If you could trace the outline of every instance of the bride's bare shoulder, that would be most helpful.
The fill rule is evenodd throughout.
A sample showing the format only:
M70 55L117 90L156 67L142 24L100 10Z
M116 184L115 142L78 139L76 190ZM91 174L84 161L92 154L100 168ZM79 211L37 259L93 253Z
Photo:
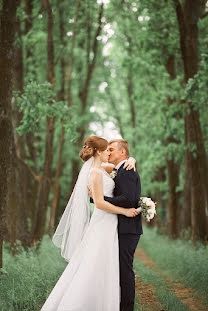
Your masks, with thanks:
M100 168L94 167L91 169L91 177L95 177L103 175L102 174L102 170Z

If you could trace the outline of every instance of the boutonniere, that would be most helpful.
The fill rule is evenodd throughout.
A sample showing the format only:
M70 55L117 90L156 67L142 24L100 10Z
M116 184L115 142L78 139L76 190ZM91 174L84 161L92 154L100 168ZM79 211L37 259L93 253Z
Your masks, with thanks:
M115 178L117 174L117 170L113 170L110 174L110 176L113 180Z

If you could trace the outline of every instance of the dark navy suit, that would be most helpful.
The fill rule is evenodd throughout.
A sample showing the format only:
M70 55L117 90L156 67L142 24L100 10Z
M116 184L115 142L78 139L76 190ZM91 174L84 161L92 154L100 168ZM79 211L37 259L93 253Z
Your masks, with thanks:
M122 215L118 215L118 228L119 250L120 279L121 292L121 296L120 311L133 311L134 307L135 291L135 277L133 269L133 259L136 248L141 234L143 233L142 228L142 217L140 213L139 215L133 218L127 217ZM115 181L114 198L104 196L104 199L114 205L126 208L138 208L137 204L140 197L141 189L140 179L139 174L132 169L127 171L123 168L124 162L118 170L117 174L114 180Z

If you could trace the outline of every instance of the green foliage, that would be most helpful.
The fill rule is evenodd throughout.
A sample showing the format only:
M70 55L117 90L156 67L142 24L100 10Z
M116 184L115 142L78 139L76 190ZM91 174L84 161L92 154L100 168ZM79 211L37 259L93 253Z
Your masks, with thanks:
M47 82L40 84L34 81L32 81L25 86L23 94L16 93L17 102L19 107L19 111L24 111L23 117L21 121L21 125L17 129L18 134L21 135L28 132L32 131L37 130L39 125L40 121L46 117L50 117L55 116L58 121L64 119L68 121L72 113L72 109L67 106L66 102L61 101L57 102L54 98L55 94L51 88L51 84ZM65 126L69 125L69 122Z
M44 302L57 281L64 270L66 263L60 255L59 249L52 245L51 240L46 236L45 236L38 251L32 248L26 252L24 251L14 257L10 254L6 244L4 248L4 274L0 275L0 310L3 311L9 310L10 311L39 311Z
M208 54L202 54L202 57L200 65L200 69L196 75L195 74L194 78L190 79L189 80L186 87L186 99L192 102L193 105L196 110L201 110L205 112L207 108L208 96L207 92L208 86Z

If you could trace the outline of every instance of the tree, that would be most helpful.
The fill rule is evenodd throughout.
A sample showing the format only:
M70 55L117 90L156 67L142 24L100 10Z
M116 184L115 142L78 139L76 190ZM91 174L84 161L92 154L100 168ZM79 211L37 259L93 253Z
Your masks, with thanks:
M0 95L1 99L0 104L0 112L1 110L0 119L0 150L1 148L0 156L1 170L0 193L0 199L1 203L0 208L0 269L2 266L2 243L6 236L7 230L6 219L6 215L8 203L8 188L12 170L12 155L14 144L13 130L12 126L11 105L11 98L12 94L11 92L12 70L12 62L14 49L13 44L15 29L15 21L16 17L17 1L7 0L9 1L3 1L3 5L1 13L0 42L0 66L1 70L0 85Z
M192 234L192 238L194 241L199 239L204 240L206 236L206 218L205 209L208 203L206 184L207 186L207 171L206 156L199 116L199 111L194 108L191 101L186 101L185 129L187 142L187 161L188 165L187 167L190 172L191 210ZM198 64L199 60L198 55L198 23L201 11L201 7L202 1L183 0L183 7L179 1L180 0L174 0L180 35L180 46L184 69L184 80L185 84L198 73ZM190 149L194 147L194 152Z
M45 153L43 173L41 180L39 198L36 217L34 225L33 234L33 241L40 241L45 231L46 215L48 203L48 198L50 189L52 172L53 151L53 147L54 125L55 117L53 114L51 117L47 116L46 136L45 147ZM48 18L47 27L47 43L48 65L48 80L51 84L51 87L53 90L55 81L54 72L54 58L53 35L53 14L51 5L49 0L43 0L42 2L45 10L46 10Z

